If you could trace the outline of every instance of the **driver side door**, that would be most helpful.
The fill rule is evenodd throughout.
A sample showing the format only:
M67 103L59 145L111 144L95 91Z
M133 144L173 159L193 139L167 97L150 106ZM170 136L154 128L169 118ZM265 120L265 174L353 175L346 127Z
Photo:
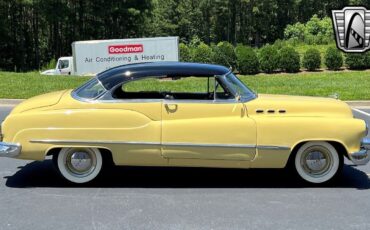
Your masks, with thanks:
M187 159L249 161L254 159L256 152L256 125L253 119L249 118L244 104L234 99L220 99L210 98L206 100L202 100L178 99L174 98L164 100L162 106L162 154L165 158L172 159Z

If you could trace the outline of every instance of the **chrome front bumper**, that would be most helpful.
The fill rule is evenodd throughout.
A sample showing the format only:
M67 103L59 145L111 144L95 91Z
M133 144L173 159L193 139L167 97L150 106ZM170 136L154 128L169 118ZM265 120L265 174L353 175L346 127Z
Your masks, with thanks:
M12 158L16 157L20 154L21 150L21 145L17 144L11 143L0 142L0 157L8 157Z
M370 160L370 155L369 157L370 151L370 138L364 138L362 141L360 151L350 154L350 160L356 165L363 165L367 164Z

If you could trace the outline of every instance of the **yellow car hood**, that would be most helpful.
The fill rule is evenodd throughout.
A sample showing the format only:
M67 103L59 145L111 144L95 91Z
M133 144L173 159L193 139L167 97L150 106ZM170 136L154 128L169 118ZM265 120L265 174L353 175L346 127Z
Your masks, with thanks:
M257 98L247 103L247 107L249 115L267 115L296 116L304 116L327 117L353 117L351 109L345 102L331 98L295 96L277 95L260 94Z
M12 110L11 114L19 113L27 111L33 109L51 106L57 104L60 100L63 95L67 90L62 90L64 91L59 91L45 94L33 97L21 103Z

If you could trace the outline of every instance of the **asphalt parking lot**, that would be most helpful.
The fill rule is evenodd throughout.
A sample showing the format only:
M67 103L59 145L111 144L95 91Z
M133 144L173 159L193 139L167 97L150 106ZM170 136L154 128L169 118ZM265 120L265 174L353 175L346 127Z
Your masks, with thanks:
M57 174L50 161L36 162L1 158L0 163L0 229L258 229L370 229L370 165L355 168L347 160L341 181L328 186L308 186L295 180L283 170L249 170L163 168L117 167L101 179L88 186L77 186L66 182ZM354 112L355 116L370 122L370 108ZM11 106L0 107L0 121L12 110Z

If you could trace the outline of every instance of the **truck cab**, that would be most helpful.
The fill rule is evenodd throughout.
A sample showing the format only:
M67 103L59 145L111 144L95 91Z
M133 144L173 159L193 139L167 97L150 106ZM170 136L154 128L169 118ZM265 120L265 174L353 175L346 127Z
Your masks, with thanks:
M68 57L60 57L57 62L55 69L46 70L40 74L47 75L70 75L74 73L73 58L72 56Z
M61 57L60 59L59 57L56 68L57 72L59 72L60 75L71 75L72 72L73 74L73 57Z

